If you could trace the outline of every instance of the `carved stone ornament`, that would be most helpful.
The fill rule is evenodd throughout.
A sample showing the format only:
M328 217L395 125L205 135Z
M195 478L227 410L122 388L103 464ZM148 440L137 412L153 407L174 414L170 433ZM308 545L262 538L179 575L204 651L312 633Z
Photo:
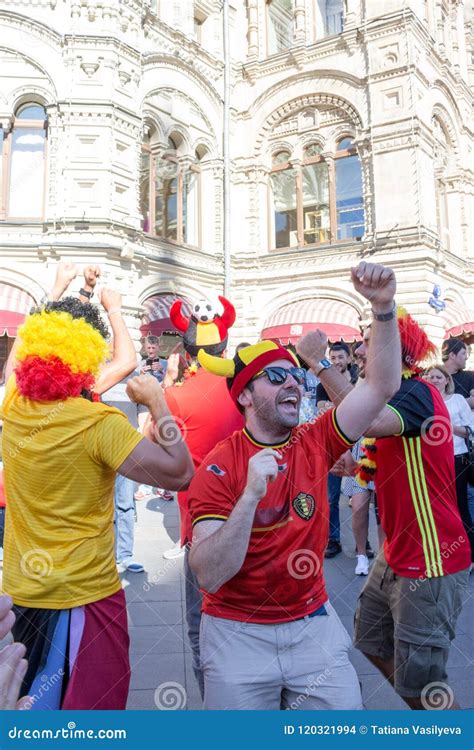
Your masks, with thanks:
M86 74L88 78L90 78L96 73L100 66L99 62L92 63L92 62L86 63L88 62L81 62L80 66L84 73Z

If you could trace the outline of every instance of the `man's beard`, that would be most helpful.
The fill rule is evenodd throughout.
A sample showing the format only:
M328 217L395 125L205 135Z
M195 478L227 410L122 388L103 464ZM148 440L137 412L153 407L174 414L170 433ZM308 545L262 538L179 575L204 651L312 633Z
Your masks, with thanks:
M273 401L266 399L259 399L254 392L253 403L257 419L261 424L264 429L272 431L276 433L291 429L297 425L299 421L299 399L294 415L290 414L285 414L282 410L278 409L278 405Z

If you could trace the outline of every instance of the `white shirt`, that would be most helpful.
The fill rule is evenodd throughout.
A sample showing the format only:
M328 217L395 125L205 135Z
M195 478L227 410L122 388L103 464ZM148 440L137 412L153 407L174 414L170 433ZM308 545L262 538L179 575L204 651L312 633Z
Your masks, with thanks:
M459 394L452 394L446 398L445 403L450 416L453 427L468 426L474 429L474 415L465 398ZM459 455L467 452L467 446L464 438L453 434L454 454Z

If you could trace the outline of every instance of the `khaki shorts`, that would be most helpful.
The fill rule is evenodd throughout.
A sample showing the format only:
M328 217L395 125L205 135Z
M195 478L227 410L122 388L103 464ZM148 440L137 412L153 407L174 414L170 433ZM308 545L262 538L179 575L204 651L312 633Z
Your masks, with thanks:
M288 623L272 624L244 623L203 614L200 635L201 666L204 674L205 688L204 707L209 710L294 710L341 709L362 710L360 689L356 673L347 655L352 643L333 607L326 603L327 615L308 617Z
M394 687L399 696L418 697L428 683L447 680L446 667L451 640L455 637L455 626L462 607L463 597L469 577L469 569L454 574L433 578L410 578L397 576L386 562L382 549L378 556L360 595L354 621L354 646L363 652L386 661L394 659Z

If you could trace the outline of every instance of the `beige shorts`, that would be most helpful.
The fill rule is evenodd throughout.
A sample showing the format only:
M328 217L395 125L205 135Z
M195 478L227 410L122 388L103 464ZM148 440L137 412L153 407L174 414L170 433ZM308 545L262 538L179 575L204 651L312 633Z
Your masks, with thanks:
M324 710L337 709L360 710L362 706L360 688L356 673L347 655L352 643L333 607L326 603L327 615L308 617L287 623L273 624L244 623L203 614L200 635L201 666L204 674L205 688L204 707L209 710Z

